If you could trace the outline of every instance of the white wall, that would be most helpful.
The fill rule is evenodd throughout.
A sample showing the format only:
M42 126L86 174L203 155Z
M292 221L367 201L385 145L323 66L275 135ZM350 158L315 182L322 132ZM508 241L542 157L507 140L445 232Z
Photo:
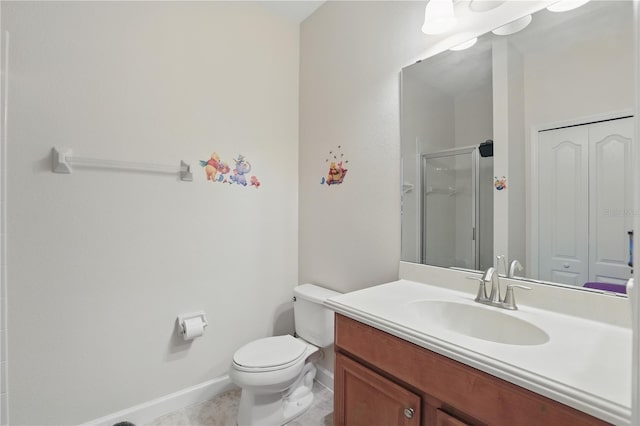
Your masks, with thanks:
M411 45L409 35L419 32L419 17L412 15L420 9L415 4L400 2L327 2L303 23L301 28L300 145L300 247L300 281L323 284L340 291L349 291L396 279L400 254L400 201L398 76L401 68L409 63ZM349 173L341 185L330 186L320 184L320 179L326 172L325 158L329 150L340 144L349 152ZM418 18L406 28L407 18Z
M633 25L629 22L617 30L604 35L600 32L596 33L593 38L587 38L588 34L578 40L573 39L569 42L552 44L543 49L524 55L525 123L527 127L569 120L628 109L633 105L633 64Z
M298 103L299 27L251 3L195 2L42 2L2 2L2 27L11 33L8 140L8 248L10 424L75 424L87 421L225 374L234 350L251 339L292 330L291 291L297 283ZM50 150L53 145L69 145L78 156L177 165L180 160L206 159L216 150L227 162L241 153L249 159L263 186L257 188L201 182L185 183L173 176L77 168L72 175L52 174L50 168ZM210 324L204 337L186 345L175 333L175 315L199 309L206 311Z
M461 93L455 97L455 147L465 147L474 145L478 145L487 139L491 139L493 135L493 125L492 92L491 81L488 81L486 85L479 86L470 91Z

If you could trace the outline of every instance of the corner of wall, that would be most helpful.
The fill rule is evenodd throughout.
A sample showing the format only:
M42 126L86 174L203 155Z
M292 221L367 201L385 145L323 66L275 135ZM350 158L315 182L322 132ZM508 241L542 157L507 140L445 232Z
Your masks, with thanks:
M8 425L7 358L7 317L6 313L7 299L7 254L6 235L7 231L6 212L7 208L6 173L7 169L6 146L6 140L7 130L6 126L7 110L8 48L9 44L9 33L3 30L0 34L1 47L0 86L0 200L0 426ZM2 8L0 4L0 23ZM0 32L2 27L0 24Z

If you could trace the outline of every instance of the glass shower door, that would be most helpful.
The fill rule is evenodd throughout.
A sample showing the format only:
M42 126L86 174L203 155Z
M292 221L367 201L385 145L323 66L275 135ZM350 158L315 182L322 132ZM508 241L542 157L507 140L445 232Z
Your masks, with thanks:
M471 147L422 155L422 186L423 190L422 205L422 262L426 264L445 267L453 266L474 269L479 269L478 248L478 240L476 236L476 227L478 204L477 190L478 156L477 148Z

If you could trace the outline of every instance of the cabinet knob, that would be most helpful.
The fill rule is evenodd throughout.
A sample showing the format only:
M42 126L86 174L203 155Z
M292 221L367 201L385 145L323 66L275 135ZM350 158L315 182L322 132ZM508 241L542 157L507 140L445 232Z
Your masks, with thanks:
M404 414L406 418L410 419L413 417L414 413L414 409L412 408L405 408L404 410Z

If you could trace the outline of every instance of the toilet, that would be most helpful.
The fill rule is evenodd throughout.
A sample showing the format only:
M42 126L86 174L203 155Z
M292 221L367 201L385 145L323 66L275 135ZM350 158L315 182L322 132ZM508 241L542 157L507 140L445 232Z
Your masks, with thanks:
M334 336L334 313L323 305L323 301L339 293L311 284L304 284L294 288L294 317L296 336L286 335L263 338L251 342L243 346L235 352L229 373L231 380L242 389L238 417L238 426L281 426L304 412L313 402L312 384L316 374L314 362L320 359L322 353L318 349L332 345Z

